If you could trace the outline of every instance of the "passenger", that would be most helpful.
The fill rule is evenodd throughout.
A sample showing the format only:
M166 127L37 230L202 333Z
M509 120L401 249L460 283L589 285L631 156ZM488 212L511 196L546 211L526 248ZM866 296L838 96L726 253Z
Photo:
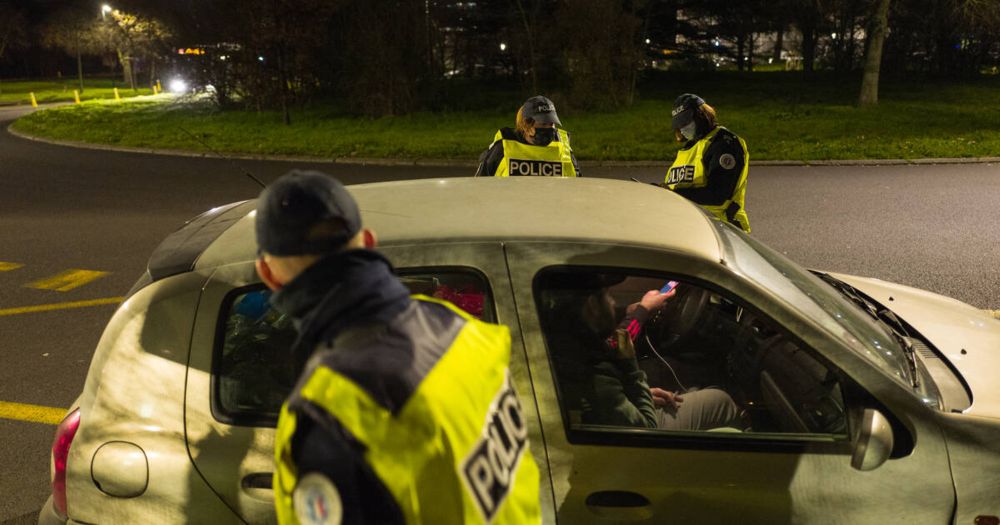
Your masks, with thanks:
M554 104L545 96L535 96L527 100L517 112L515 129L504 127L497 132L491 145L480 157L476 176L539 176L572 177L581 176L579 167L570 145L569 133L555 126L561 126Z
M676 99L672 113L672 125L676 141L684 143L665 177L664 186L707 210L720 219L728 222L749 233L750 227L745 204L749 157L745 141L732 132L718 124L715 110L700 97L693 94L683 94Z
M637 304L629 307L625 319L616 324L615 303L608 290L608 282L602 279L574 278L563 286L560 279L543 294L545 331L548 336L553 354L560 388L568 402L579 407L582 423L670 430L705 430L717 428L743 428L741 411L726 392L712 388L682 394L648 386L646 375L638 366L633 341L650 314L662 307L675 291L662 294L657 290L648 291Z

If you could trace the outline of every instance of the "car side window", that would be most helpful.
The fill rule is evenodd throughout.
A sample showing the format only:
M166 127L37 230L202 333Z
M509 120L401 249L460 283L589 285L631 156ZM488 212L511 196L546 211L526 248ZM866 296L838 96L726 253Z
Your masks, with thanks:
M223 304L213 358L212 411L217 420L232 424L261 426L274 425L283 402L298 376L291 354L291 348L298 334L289 317L271 308L269 301L271 292L260 284L232 291ZM449 301L473 316L491 322L496 318L490 289L485 276L471 269L400 269L400 278L411 292Z
M817 435L847 439L847 419L839 373L771 320L753 313L736 299L691 282L665 275L653 276L611 270L561 267L542 272L535 280L535 295L543 332L557 386L559 401L569 431L606 431L620 428L680 432L730 432L734 434Z

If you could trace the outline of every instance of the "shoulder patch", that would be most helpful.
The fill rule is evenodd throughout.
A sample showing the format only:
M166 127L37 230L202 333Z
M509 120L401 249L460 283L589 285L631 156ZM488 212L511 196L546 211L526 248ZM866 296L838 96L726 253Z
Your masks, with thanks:
M324 475L317 473L309 473L300 480L293 493L293 506L298 521L304 525L339 525L343 518L343 504L338 491L331 481Z
M729 170L734 168L736 164L735 156L729 153L724 153L726 154L721 155L719 161L722 168Z

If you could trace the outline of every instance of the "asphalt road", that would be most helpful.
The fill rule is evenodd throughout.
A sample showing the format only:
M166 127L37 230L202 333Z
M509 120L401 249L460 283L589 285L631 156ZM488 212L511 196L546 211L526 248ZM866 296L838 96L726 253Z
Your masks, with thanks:
M323 169L349 184L397 179L466 176L472 172L466 168L369 167L175 157L64 148L21 139L0 131L0 401L62 408L69 405L80 391L93 350L114 307L106 305L30 313L7 313L23 307L122 297L143 270L148 256L162 238L188 219L218 204L255 197L260 188L241 173L245 168L267 183L294 166ZM891 280L949 295L983 308L1000 309L1000 226L995 201L1000 192L1000 165L973 165L854 167L752 167L748 203L754 235L806 266ZM48 495L48 453L54 426L0 418L0 520L1 524L28 522ZM663 168L639 169L588 168L584 175L650 181L662 179ZM0 127L7 122L26 109L0 109Z

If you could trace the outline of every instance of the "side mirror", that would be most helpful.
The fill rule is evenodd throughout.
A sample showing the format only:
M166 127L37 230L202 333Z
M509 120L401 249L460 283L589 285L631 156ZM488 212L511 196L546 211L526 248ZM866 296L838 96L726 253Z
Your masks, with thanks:
M892 428L885 416L877 410L869 408L864 410L861 420L861 424L858 434L852 441L852 450L851 467L861 471L870 471L877 468L887 461L893 449L894 440Z

